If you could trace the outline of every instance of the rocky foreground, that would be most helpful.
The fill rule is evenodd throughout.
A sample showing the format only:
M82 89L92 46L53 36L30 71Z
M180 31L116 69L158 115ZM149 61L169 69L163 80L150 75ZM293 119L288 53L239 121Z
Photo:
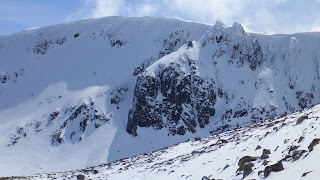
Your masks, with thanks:
M78 170L63 172L46 173L29 176L2 178L5 179L116 179L200 179L204 180L223 179L317 179L320 174L320 168L317 163L320 158L320 135L319 131L320 123L320 104L313 107L275 120L271 120L209 137L205 138L193 138L185 142L159 150L110 163Z

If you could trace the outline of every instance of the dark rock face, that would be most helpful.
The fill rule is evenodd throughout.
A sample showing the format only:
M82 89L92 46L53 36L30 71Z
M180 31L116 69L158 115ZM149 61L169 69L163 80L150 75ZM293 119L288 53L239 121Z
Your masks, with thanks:
M143 61L140 66L136 67L134 70L133 75L136 76L142 73L143 71L157 60L177 50L178 48L187 43L189 47L193 47L192 41L190 41L190 35L188 31L189 30L176 30L168 35L168 37L163 40L161 49L159 51L159 55L147 59Z
M294 66L289 66L287 62L294 63L300 53L286 49L283 53L273 49L278 46L272 43L268 44L258 35L246 33L242 27L236 24L228 28L221 23L217 23L214 27L205 33L199 42L201 47L197 47L188 31L178 30L171 33L167 38L157 41L161 43L158 56L154 55L146 60L134 69L133 75L137 77L132 106L128 114L127 132L135 136L138 136L137 127L152 127L156 129L168 128L168 135L178 134L183 135L188 132L195 132L197 127L205 127L209 122L210 117L214 116L215 121L210 130L210 134L216 134L236 128L278 117L286 111L292 113L298 109L302 109L311 106L317 98L315 94L317 87L314 82L309 84L310 89L301 89L301 82L297 80L298 74ZM200 48L198 56L191 60L189 52L183 54L186 59L180 60L174 55L172 61L162 62L162 58L177 51L179 47L189 50ZM285 85L290 92L284 92L284 96L279 96L278 84L272 81L283 75L288 78L289 84ZM252 75L253 79L239 78L233 78L229 81L229 76L238 76L228 71L234 72L245 72ZM259 93L267 94L265 103L257 99ZM253 98L242 92L253 92L258 95ZM286 67L285 72L277 68ZM278 104L270 103L277 99ZM293 95L297 97L295 99L289 98ZM254 101L262 102L255 105ZM268 154L262 156L268 159ZM271 63L270 67L264 64ZM216 114L216 108L220 111ZM299 72L304 73L298 68Z
M141 63L141 65L135 68L133 74L135 76L139 75L141 73L148 67L157 60L155 59L157 58L151 57L153 58L149 58L143 61L145 62Z
M237 65L238 67L242 67L247 62L250 68L250 69L254 71L263 64L266 60L266 55L262 48L260 44L257 40L252 41L249 45L245 42L247 41L240 42L234 45L232 51L231 59L238 59Z
M66 110L65 114L66 114L68 118L64 120L62 124L60 125L59 129L52 133L51 138L51 144L56 146L66 141L69 141L73 143L81 141L83 135L86 134L88 128L98 128L110 120L104 113L99 113L95 108L94 101L93 101L89 104L83 103L83 104L77 107L72 107ZM59 114L59 112L52 112L49 119L50 121L51 117L57 118ZM70 114L71 112L71 115L67 115Z
M196 61L189 58L187 64L172 63L167 66L158 65L159 70L155 76L152 76L145 73L140 75L138 78L134 94L133 107L129 113L127 128L127 132L137 137L137 127L148 127L152 126L155 129L168 128L169 132L168 135L183 135L188 131L194 133L198 124L203 129L209 122L210 116L214 116L215 112L216 93L214 90L214 82L211 80L205 80L195 73L193 73L197 68ZM190 69L190 73L184 72L182 66L185 66Z
M176 48L178 45L178 47L182 45L187 43L190 39L189 34L190 33L183 30L176 30L176 31L171 33L168 38L164 39L163 42L163 50L160 50L159 54L159 58L160 58L173 52Z
M300 106L302 110L303 109L307 107L310 107L312 104L312 102L314 98L314 96L312 92L308 93L305 93L301 91L297 91L299 92L296 92L296 97L299 102L299 108Z
M54 111L56 112L52 112L49 116L48 123L47 122L47 127L52 125L53 120L55 120L59 114L59 111Z
M247 63L252 71L254 71L263 64L267 60L267 56L259 42L255 37L251 37L246 34L241 26L235 27L234 25L233 30L240 32L235 37L235 33L223 28L224 25L216 24L214 28L210 32L206 34L202 42L203 48L209 44L217 44L220 48L220 50L214 52L213 58L219 58L228 52L231 52L230 57L232 65L234 60L238 61L236 63L238 67L243 67L244 64ZM232 47L232 49L225 49L226 45Z
M10 144L8 144L9 147L14 145L22 138L26 137L27 135L27 131L24 127L20 127L16 132L16 133L13 137L9 138L11 139Z
M134 75L138 77L134 93L133 106L129 111L127 127L127 132L137 137L137 127L152 127L156 129L168 128L168 135L183 135L187 132L195 132L197 126L204 128L209 122L210 117L215 115L216 111L215 106L217 98L221 98L227 104L232 101L235 95L234 93L226 91L223 87L219 87L223 82L217 82L218 86L216 84L217 78L208 76L204 77L199 75L197 60L193 60L187 57L186 63L174 62L166 64L158 65L158 70L150 69L152 76L147 73L149 67L158 59L155 57L147 60L134 70ZM217 46L214 50L212 56L213 65L218 62L219 58L226 57L236 64L236 68L249 68L253 71L260 67L267 59L266 54L257 38L247 35L241 26L234 27L234 30L240 34L236 35L232 32L224 28L222 24L217 24L211 31L206 34L202 40L201 45L204 48L211 45ZM276 107L271 107L267 109L266 107L257 108L253 107L245 101L238 103L237 107L233 109L226 109L226 112L219 117L224 125L218 127L214 127L211 133L217 133L233 128L229 124L225 124L236 118L240 119L247 116L251 116L250 120L252 124L260 121L265 117L270 118L276 116ZM159 55L159 59L173 52L179 46L189 43L191 48L191 43L189 33L180 30L170 34L168 38L163 41L163 46L164 50L160 50Z
M45 54L51 45L58 44L56 45L61 45L66 41L66 37L60 38L61 37L54 39L44 39L38 42L37 43L33 48L33 52L36 54Z
M120 107L120 103L123 102L124 98L124 94L128 91L128 88L124 86L122 87L117 87L110 93L111 97L110 103L113 105L115 105L118 110Z

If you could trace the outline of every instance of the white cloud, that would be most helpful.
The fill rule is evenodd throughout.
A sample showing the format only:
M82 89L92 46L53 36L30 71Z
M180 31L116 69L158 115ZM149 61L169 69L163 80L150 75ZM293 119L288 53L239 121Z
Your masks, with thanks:
M39 27L35 26L37 27L32 27L26 28L26 31L33 30L40 28L41 27Z
M66 21L73 21L81 19L94 18L96 18L108 16L117 16L122 15L120 10L125 8L125 0L82 0L83 6L76 11L70 14L66 19Z
M320 33L320 17L314 21L312 26L310 30L311 31L319 31Z
M156 5L148 4L143 4L139 5L136 9L139 11L137 12L136 13L133 9L133 12L129 13L132 14L132 16L151 16L155 14L158 10L158 7Z
M226 23L231 22L233 17L240 13L243 8L243 4L241 0L233 0L235 1L227 0L196 0L198 1L190 0L173 0L169 2L165 5L170 6L170 3L174 4L172 5L170 11L178 13L181 17L186 16L190 18L198 19L200 21L214 21L219 20L224 22ZM244 3L247 0L243 0Z
M218 20L230 25L236 22L240 23L247 29L257 32L268 33L291 33L305 31L310 31L315 28L320 26L320 21L316 21L315 19L320 16L320 12L318 10L320 7L319 0L306 1L302 0L291 1L287 0L261 0L257 1L247 0L160 0L93 0L84 0L86 6L75 13L74 13L71 19L76 19L93 17L116 16L144 16L167 17L176 18L205 23L213 24Z
M123 0L88 0L87 3L95 3L95 8L92 15L94 18L98 17L111 16L120 15L120 12L119 12L122 8L125 9L125 1Z
M76 18L83 17L87 18L90 17L96 18L110 16L150 16L154 15L154 13L158 11L157 9L157 5L156 3L150 4L147 2L133 3L129 1L123 0L85 0L85 6L79 10L75 13L74 13L72 17Z
M320 26L314 26L316 27L312 27L311 31L316 31L320 32Z

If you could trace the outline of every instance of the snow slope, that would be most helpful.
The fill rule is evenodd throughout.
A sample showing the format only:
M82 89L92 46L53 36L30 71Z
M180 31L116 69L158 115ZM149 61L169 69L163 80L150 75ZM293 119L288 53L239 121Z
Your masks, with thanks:
M316 105L315 107L287 116L271 121L255 124L245 128L241 128L205 138L194 138L182 143L156 151L126 159L122 159L115 162L73 171L39 174L26 177L17 177L12 179L26 178L31 179L79 179L83 178L90 179L161 179L244 179L290 179L294 180L303 179L318 179L320 172L320 168L317 161L320 157L320 136L319 132L320 122L320 105ZM271 167L276 164L280 164L275 168ZM251 162L247 159L251 157ZM247 167L246 170L240 168Z
M319 57L320 33L306 33L290 35L277 35L269 36L246 33L240 25L236 23L230 28L218 21L214 26L171 19L108 17L57 25L0 37L0 176L27 175L38 173L78 169L109 162L159 149L195 137L204 137L278 117L286 112L291 113L320 102L319 71L320 61Z
M58 25L1 37L0 63L2 83L0 85L0 128L1 138L0 142L1 176L8 175L18 175L78 168L90 166L157 149L169 144L184 140L184 137L169 138L159 131L155 133L151 130L145 130L143 139L134 138L125 131L129 108L132 102L136 76L132 75L135 68L139 66L144 60L159 56L159 51L162 47L162 41L177 30L185 30L191 38L200 39L202 34L208 30L210 26L168 19L111 17L111 18L89 20L66 24ZM115 104L111 104L111 99L120 104L120 108ZM59 138L60 134L65 138L62 142ZM150 136L151 132L155 136Z

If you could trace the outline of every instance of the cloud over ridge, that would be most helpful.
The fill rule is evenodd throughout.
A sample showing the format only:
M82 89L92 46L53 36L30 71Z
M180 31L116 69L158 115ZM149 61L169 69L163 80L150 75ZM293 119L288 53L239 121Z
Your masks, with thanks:
M217 21L221 21L230 26L234 21L240 23L248 30L256 32L273 34L276 33L291 33L309 31L315 31L320 30L320 14L317 9L320 9L320 0L310 0L306 2L302 0L291 1L287 0L263 0L259 1L245 0L164 0L160 1L154 0L136 0L132 1L126 0L83 0L85 5L72 15L70 19L91 18L95 18L109 16L139 16L168 17L213 24Z

